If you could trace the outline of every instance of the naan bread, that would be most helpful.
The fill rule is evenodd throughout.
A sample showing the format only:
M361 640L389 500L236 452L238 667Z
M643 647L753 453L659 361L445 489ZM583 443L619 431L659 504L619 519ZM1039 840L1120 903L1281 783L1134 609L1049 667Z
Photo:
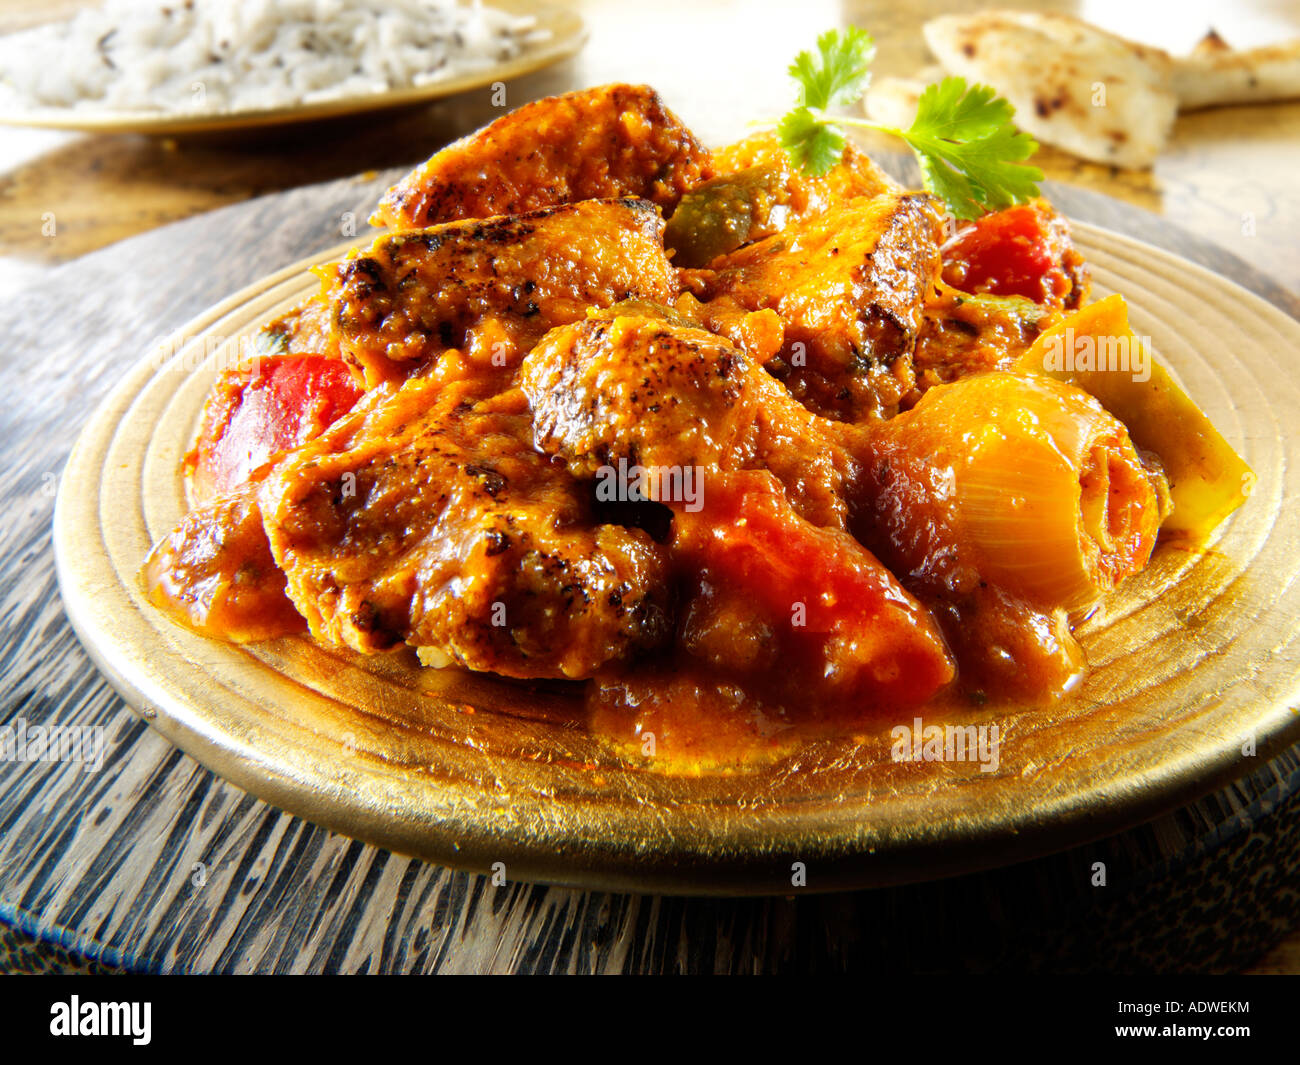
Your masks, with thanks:
M1180 110L1188 110L1224 104L1246 104L1300 98L1300 40L1235 52L1212 30L1188 57L1175 57L1172 61L1172 86L1178 98Z
M1014 11L987 11L968 16L942 16L925 24L923 32L931 50L949 72L993 87L1016 107L1016 125L1037 138L1086 159L1126 167L1150 167L1168 138L1178 109L1178 99L1171 87L1171 60L1165 52L1128 41L1068 16Z
M1150 167L1167 140L1177 111L1227 104L1258 103L1300 97L1300 41L1235 52L1212 31L1190 56L1174 57L1160 49L1132 42L1067 15L991 9L974 15L944 15L925 24L923 31L930 48L948 73L993 86L1016 107L1016 124L1040 140L1092 161L1128 167ZM873 91L867 107L878 121L903 120L903 110L925 84L885 78Z

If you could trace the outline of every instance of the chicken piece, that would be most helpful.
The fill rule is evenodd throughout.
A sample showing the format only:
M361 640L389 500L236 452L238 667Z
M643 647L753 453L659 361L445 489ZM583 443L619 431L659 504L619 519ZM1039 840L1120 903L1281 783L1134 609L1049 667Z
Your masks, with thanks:
M575 476L592 477L619 465L674 471L698 468L706 478L715 470L768 469L779 479L797 510L816 524L844 528L848 517L846 495L859 469L834 436L834 425L809 412L751 358L723 338L699 328L668 309L614 307L575 324L554 330L523 360L518 380L533 409L535 446L563 460Z
M349 416L272 468L258 495L274 559L287 576L289 594L317 638L367 652L385 650L405 640L423 650L423 659L521 678L588 676L603 663L657 644L668 632L663 550L643 531L594 521L589 493L563 470L532 449L527 403L518 389L494 395L482 380L442 382L427 375L376 390Z
M851 484L860 471L835 438L835 426L806 410L769 374L722 338L691 326L673 315L621 314L615 307L581 323L554 330L524 360L518 380L532 407L536 445L561 459L577 476L622 477L637 469L651 471L649 498L672 509L671 556L684 597L678 634L679 651L732 685L761 681L802 714L858 717L864 709L915 705L952 679L953 670L935 623L877 560L845 531Z
M668 210L685 190L712 176L710 155L650 87L614 84L541 99L509 112L483 129L444 148L392 187L385 195L370 222L397 230L424 227L453 220L519 213L582 200L632 196L644 198Z
M553 331L524 358L518 380L533 409L535 442L540 449L563 459L576 476L593 476L598 468L618 458L649 465L691 464L716 466L729 461L742 447L757 414L751 369L743 355L720 337L689 325L665 309L662 316L620 313L610 318L599 316Z
M936 199L926 194L891 194L849 201L714 261L710 270L680 271L686 285L703 301L726 297L750 311L771 308L785 321L783 354L768 367L800 401L819 414L851 421L891 417L914 384L911 355L921 326L924 302L941 266L941 212Z
M586 201L514 216L460 222L380 237L368 251L343 260L327 279L343 356L356 367L368 387L397 378L453 347L485 371L512 367L550 328L581 319L589 306L603 307L630 297L667 302L677 294L676 280L661 243L663 223L655 207L643 199Z

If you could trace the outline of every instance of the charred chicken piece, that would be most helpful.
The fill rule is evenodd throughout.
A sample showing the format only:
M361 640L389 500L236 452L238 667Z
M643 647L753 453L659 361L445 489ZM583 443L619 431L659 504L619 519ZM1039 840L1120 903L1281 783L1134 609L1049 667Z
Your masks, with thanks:
M387 192L371 220L373 224L398 230L424 227L452 220L518 213L584 200L632 196L646 199L668 210L683 192L712 176L710 155L649 86L613 84L538 100L508 113L481 130L442 149Z
M440 382L417 376L397 388L388 385L350 416L276 465L260 489L259 500L274 559L287 576L289 595L318 638L369 653L407 642L425 650L425 660L520 678L588 676L603 663L657 644L667 632L663 551L642 530L595 522L586 488L533 449L527 402L518 390L491 395L480 381Z
M777 381L745 353L721 337L694 326L664 307L658 316L646 307L627 315L614 308L552 332L524 359L518 380L533 409L535 441L539 449L562 459L576 476L594 476L600 468L619 464L667 469L768 469L780 480L796 509L815 524L843 527L847 519L847 489L859 470L837 438L838 427L808 411Z
M369 386L401 377L451 348L486 372L509 368L551 328L581 319L589 307L600 307L633 297L668 302L677 294L676 279L662 246L663 223L655 207L642 199L589 201L512 216L459 222L380 237L369 250L342 261L327 280L341 350Z
M927 194L892 194L852 200L715 260L709 269L681 272L685 283L703 301L726 297L748 310L773 309L785 322L783 354L768 366L808 408L827 416L852 421L891 417L913 386L912 352L922 323L923 305L940 267L941 215L935 199Z

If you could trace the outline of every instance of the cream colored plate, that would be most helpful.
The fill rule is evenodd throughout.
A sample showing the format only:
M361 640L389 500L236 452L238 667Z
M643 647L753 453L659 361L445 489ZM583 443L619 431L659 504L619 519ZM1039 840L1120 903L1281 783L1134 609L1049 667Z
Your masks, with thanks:
M493 0L491 6L513 14L528 14L537 17L538 28L548 30L551 36L527 48L515 59L477 71L420 86L268 109L209 113L84 110L65 108L0 109L0 124L101 133L176 134L225 131L324 119L421 104L529 74L575 54L587 40L584 24L576 13L528 0Z
M61 589L74 627L106 677L167 736L216 772L275 804L351 835L445 864L484 870L503 861L507 877L669 892L790 893L793 863L804 863L810 891L920 879L1020 859L1114 832L1205 793L1300 737L1297 703L1300 614L1300 470L1289 435L1300 420L1294 360L1300 348L1300 325L1246 291L1181 259L1104 230L1077 224L1076 236L1094 268L1098 293L1125 292L1133 319L1260 476L1252 497L1203 553L1162 546L1149 570L1126 587L1082 633L1094 669L1081 689L1052 712L985 706L963 720L997 723L1003 732L999 769L983 774L974 763L893 763L888 720L859 738L814 743L778 765L711 776L673 777L623 764L584 730L569 697L483 677L417 668L411 653L367 658L289 638L244 648L204 639L174 624L144 601L134 576L152 541L172 527L186 505L178 468L222 352L209 338L238 338L316 286L301 263L231 298L184 329L173 359L145 361L129 374L86 427L63 475L54 526Z

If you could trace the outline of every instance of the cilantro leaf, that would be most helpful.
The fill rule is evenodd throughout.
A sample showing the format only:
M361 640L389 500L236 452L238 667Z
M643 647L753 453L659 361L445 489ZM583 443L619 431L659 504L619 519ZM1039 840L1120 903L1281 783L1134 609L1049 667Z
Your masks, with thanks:
M889 133L906 141L917 156L926 188L946 202L953 216L971 220L987 210L997 210L1036 196L1043 172L1024 163L1038 148L1033 138L1013 127L1014 107L991 88L951 76L926 88L920 97L916 116L910 128L904 131L859 118L829 115L827 107L853 105L864 95L875 50L871 36L858 28L828 31L818 38L816 53L801 51L788 70L799 86L800 104L784 116L777 127L778 138L793 161L810 174L823 175L841 159L846 142L840 126L857 126Z
M1038 168L1020 164L1037 150L1035 139L1011 126L1014 108L987 86L976 85L968 88L963 78L951 77L926 88L919 101L916 119L907 131L896 131L916 152L926 186L947 202L955 218L975 219L985 210L999 210L1037 195L1042 173Z
M778 136L793 162L807 172L815 176L821 176L831 169L841 158L845 144L845 138L835 127L819 119L805 106L791 111L784 116L778 126Z
M992 87L977 84L968 89L962 77L947 77L941 82L929 85L922 92L912 130L923 129L936 138L969 140L989 136L1012 121L1014 109L1008 101L998 96Z
M869 76L869 67L875 53L873 38L863 30L851 27L843 32L830 29L817 39L817 57L807 51L800 52L788 70L800 87L800 104L806 108L823 109L835 105L849 105L860 99L865 92Z

